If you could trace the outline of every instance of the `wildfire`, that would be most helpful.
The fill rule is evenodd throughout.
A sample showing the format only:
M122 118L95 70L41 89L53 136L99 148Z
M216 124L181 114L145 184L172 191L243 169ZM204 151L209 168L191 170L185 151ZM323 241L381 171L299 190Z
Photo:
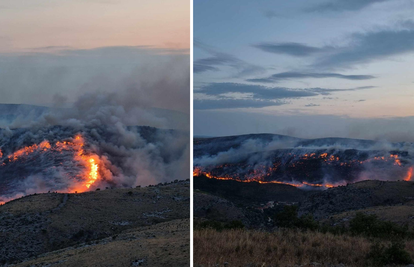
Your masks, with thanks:
M413 173L413 167L410 167L408 170L407 174L404 179L406 181L410 181Z
M72 151L74 154L74 160L84 167L84 171L80 174L82 182L74 187L67 189L67 192L73 192L77 191L80 192L87 191L99 178L99 163L98 165L99 158L97 155L85 153L84 148L85 143L83 138L81 135L77 135L72 141L58 141L54 144L50 144L49 141L43 141L38 145L36 144L22 148L11 154L6 157L3 161L1 165L4 166L9 162L13 162L21 159L35 152L40 153L49 151L57 153L61 153L64 151ZM2 158L2 154L0 150L0 158Z
M89 179L85 185L88 188L97 180L98 176L98 166L93 158L89 159L90 166Z
M200 168L196 167L193 172L193 176L199 176L203 175L210 179L225 180L232 180L234 181L246 183L255 182L262 184L281 184L288 185L296 187L306 187L304 186L318 187L331 188L339 185L328 184L324 183L325 184L315 184L304 182L300 182L294 183L290 182L274 181L265 181L261 178L242 179L229 177L218 177L211 174L207 172L202 171Z
M223 177L216 174L217 172L212 173L200 166L194 168L193 175L195 176L199 176L203 175L210 179L227 180L232 180L240 182L255 182L263 184L268 184L272 183L283 184L299 187L313 187L330 188L345 184L345 181L337 184L321 183L311 183L304 181L301 182L273 181L267 177L273 177L273 175L278 169L280 163L273 163L273 166L258 166L260 165L251 166L243 164L242 168L246 170L244 174L237 171L230 171L238 164L228 163L218 166L213 166L217 170L222 169L226 173ZM289 155L293 158L285 163L287 168L302 168L304 161L314 159L320 159L325 164L330 165L334 164L338 166L349 167L361 165L373 162L388 162L396 166L403 167L402 163L398 154L390 154L387 156L376 156L363 160L354 159L342 160L336 155L330 154L325 152L320 154L314 153L307 153L300 155L289 153ZM406 181L410 181L413 173L413 167L410 167L404 179Z
M19 159L21 157L26 156L36 151L46 151L52 148L49 142L48 141L44 141L39 144L40 145L35 144L31 146L28 146L21 149L8 156L8 159L11 161L15 161Z

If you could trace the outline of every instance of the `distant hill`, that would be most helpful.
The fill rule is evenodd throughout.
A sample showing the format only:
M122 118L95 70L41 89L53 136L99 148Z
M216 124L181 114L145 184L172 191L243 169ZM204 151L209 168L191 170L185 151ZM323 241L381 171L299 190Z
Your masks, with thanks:
M338 138L334 137L311 139L306 139L288 136L284 135L263 133L264 134L250 134L233 136L217 137L200 137L194 138L194 156L199 157L205 155L215 155L220 152L226 151L232 148L234 149L239 148L242 144L248 140L253 140L260 141L264 143L269 143L275 141L287 142L293 146L291 147L318 147L341 146L361 149L368 148L378 143L378 141L347 138ZM393 145L399 145L398 143Z
M52 109L46 106L42 106L23 104L0 104L0 127L6 126L16 120L23 119L27 121L34 121L50 111ZM172 129L176 129L188 131L190 118L189 119L189 114L187 114L177 111L158 108L149 108L149 111L153 113L157 117L165 119L165 128ZM54 107L53 110L62 110L62 108Z
M3 125L10 123L19 118L28 118L34 120L38 118L43 114L49 111L48 107L32 105L20 104L0 104L0 127L3 123Z
M194 177L194 189L196 189L222 197L237 203L252 204L256 204L269 201L294 202L299 202L303 201L309 192L304 190L299 189L293 186L281 184L262 184L255 182L246 183L230 180L224 180L210 179L204 176Z

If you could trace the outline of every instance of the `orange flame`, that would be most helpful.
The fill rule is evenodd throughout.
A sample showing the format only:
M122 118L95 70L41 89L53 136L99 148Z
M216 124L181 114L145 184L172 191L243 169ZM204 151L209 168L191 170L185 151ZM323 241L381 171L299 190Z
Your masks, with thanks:
M21 157L26 156L38 150L41 151L46 151L50 149L51 147L50 143L47 141L42 141L39 145L33 144L35 145L25 147L19 150L8 156L8 159L11 161L15 161L19 159Z
M67 192L73 192L77 191L80 192L87 191L99 178L99 156L92 154L93 155L86 154L83 148L85 143L83 137L80 135L76 135L73 142L67 141L62 142L58 141L52 146L47 140L43 141L38 145L36 144L22 148L8 156L9 161L16 161L21 158L35 152L40 152L53 151L57 152L68 151L75 151L74 160L80 163L80 165L84 166L86 170L81 174L82 180L83 181L79 186L79 184L72 188L67 189ZM2 166L7 165L3 161ZM3 156L0 154L0 158Z
M195 167L193 171L193 175L194 177L203 175L210 179L225 180L232 180L234 181L246 183L255 182L262 184L281 184L288 185L296 187L306 187L304 186L319 187L330 188L340 185L326 184L328 183L320 184L315 184L304 182L299 182L295 183L278 181L263 181L262 178L241 179L237 178L225 177L218 177L210 174L210 173L203 171L199 167Z
M279 166L275 163L273 168L263 166L263 170L259 170L253 169L250 173L252 177L249 177L245 179L242 179L236 175L233 177L217 177L208 172L204 171L201 167L195 167L193 172L193 176L198 176L203 175L211 179L226 180L233 180L241 182L257 182L262 184L271 183L285 184L297 187L305 187L303 186L318 187L331 188L336 186L343 185L343 183L335 184L327 184L329 183L317 184L309 183L304 181L295 183L275 181L264 181L266 176L270 176L272 172L276 170ZM372 162L381 161L390 162L397 166L402 166L401 162L398 155L394 154L390 154L389 156L376 156L362 161L354 159L341 162L338 156L331 155L326 152L318 155L314 153L299 155L289 153L290 156L296 157L300 160L319 159L323 160L328 165L335 163L341 166L351 166L354 164L360 164L360 165ZM289 163L289 167L295 168L295 167L299 166L304 163L300 161L297 161ZM413 172L413 168L411 167L404 180L409 181ZM225 164L220 167L228 166L228 164Z
M404 179L406 181L410 181L413 173L413 167L410 167L408 170L408 171Z

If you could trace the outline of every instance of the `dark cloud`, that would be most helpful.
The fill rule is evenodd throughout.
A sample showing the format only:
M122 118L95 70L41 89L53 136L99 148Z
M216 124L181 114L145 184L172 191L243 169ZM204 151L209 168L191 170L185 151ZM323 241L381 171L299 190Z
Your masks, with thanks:
M333 68L348 68L359 64L368 63L377 60L386 58L391 56L405 54L414 52L414 28L407 28L409 29L397 30L386 30L361 33L356 33L351 36L351 41L349 45L338 49L333 53L325 55L318 59L313 65L314 67Z
M272 75L271 76L267 78L251 79L246 80L246 81L253 82L272 83L277 82L281 80L290 79L313 78L335 78L351 80L364 80L376 78L374 76L370 75L345 75L337 73L317 73L295 72L282 72L284 73L279 73Z
M372 4L388 1L390 0L332 0L306 9L306 11L311 12L315 12L336 11L338 12L343 11L354 11L362 9Z
M285 102L279 101L262 100L248 99L222 99L218 100L194 100L194 108L198 110L219 109L245 108L259 108L271 106L275 106L285 104Z
M298 89L294 89L278 87L268 87L257 85L230 83L212 83L200 88L196 92L217 98L204 100L200 99L194 99L194 109L217 109L240 108L257 108L269 106L283 105L289 103L281 100L307 97L311 97L321 95L329 95L336 92L351 91L364 90L362 89L374 88L369 86L346 89L313 88Z
M306 105L304 106L306 107L316 107L321 105L318 104L310 103Z
M276 13L277 12L270 10L266 10L268 11L264 11L263 14L264 16L270 19L275 17L279 17L280 15Z
M282 88L270 88L262 86L254 85L231 83L213 83L208 85L201 88L197 93L203 93L207 95L213 96L217 96L230 93L251 94L254 98L264 100L264 99L268 100L286 98L306 97L319 95L314 92L303 90L297 90Z
M263 44L254 45L264 51L273 53L284 54L301 57L316 55L314 63L310 65L312 68L323 69L345 69L353 67L357 65L369 63L374 61L388 58L392 56L405 54L414 53L414 23L411 21L404 21L399 24L399 29L388 29L355 33L349 36L349 41L347 45L335 47L328 46L322 47L313 47L305 44L295 43ZM374 78L366 75L346 76L342 76L334 73L332 77L336 76L336 78L363 79ZM270 82L269 78L253 80L255 82ZM275 76L275 78L284 78ZM281 74L286 76L286 73Z
M217 71L218 69L218 68L207 65L197 64L199 63L194 63L193 66L193 72L195 73L199 73L207 71Z
M253 46L263 51L272 53L281 54L287 54L293 56L300 57L304 57L312 55L318 53L325 52L332 49L331 47L324 47L322 48L310 46L304 44L291 42L287 42L285 43L262 43L254 45Z
M232 55L225 53L219 52L210 46L198 41L194 41L194 46L210 54L211 57L200 59L194 61L194 72L197 73L208 71L216 71L220 70L216 67L223 66L227 66L232 68L236 70L236 77L242 77L250 75L264 72L264 68L249 63L239 59Z
M317 93L321 95L328 95L332 93L339 92L349 92L362 90L375 88L375 86L362 86L364 87L360 87L345 89L338 89L320 88L315 88L305 89L311 92Z

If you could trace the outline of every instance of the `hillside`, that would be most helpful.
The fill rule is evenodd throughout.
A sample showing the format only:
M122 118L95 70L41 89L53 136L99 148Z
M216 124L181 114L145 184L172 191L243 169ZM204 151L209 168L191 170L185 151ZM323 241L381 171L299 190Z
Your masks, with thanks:
M357 183L313 193L302 203L299 210L299 214L312 213L317 220L328 221L332 224L347 222L351 218L355 216L356 212L362 212L368 214L376 214L381 220L391 221L401 225L407 225L414 228L414 223L412 219L414 218L414 183L403 181L390 181L386 182L382 181L363 181Z
M0 264L15 263L30 260L31 264L42 262L53 262L60 266L77 266L88 258L101 253L104 257L99 257L88 266L112 266L111 261L121 260L125 262L114 266L130 266L135 261L144 260L146 266L159 266L167 263L173 265L189 262L189 181L181 181L173 183L142 188L126 189L108 189L78 194L68 194L50 193L33 195L12 201L0 206ZM169 245L177 243L174 249L170 250ZM170 257L164 257L166 252L171 253ZM162 262L157 258L164 254Z
M262 184L255 182L246 183L230 180L224 180L210 179L204 176L194 177L194 188L228 199L236 203L253 203L255 204L269 201L298 202L303 201L308 192L289 185L279 184Z

